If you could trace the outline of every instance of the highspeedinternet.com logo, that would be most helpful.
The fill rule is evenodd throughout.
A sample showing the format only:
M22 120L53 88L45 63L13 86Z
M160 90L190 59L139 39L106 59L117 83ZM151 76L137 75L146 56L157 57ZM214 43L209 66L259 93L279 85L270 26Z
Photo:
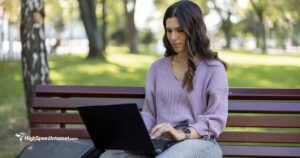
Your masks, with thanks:
M18 139L19 137L20 142L23 142L23 140L28 141L42 141L49 140L64 141L74 141L78 140L78 138L68 137L70 136L64 137L50 136L46 137L34 136L29 136L24 133L20 132L21 133L16 133L15 135Z

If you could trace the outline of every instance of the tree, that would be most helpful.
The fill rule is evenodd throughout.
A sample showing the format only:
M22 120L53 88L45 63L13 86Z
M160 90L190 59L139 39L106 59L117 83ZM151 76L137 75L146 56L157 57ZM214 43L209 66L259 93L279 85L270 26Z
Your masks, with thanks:
M107 28L106 30L107 26L107 20L106 22L107 13L106 6L107 8L106 4L106 0L102 0L102 33L103 47L103 51L105 51L107 44L107 40L106 36Z
M95 0L79 0L79 3L82 21L83 21L84 25L87 35L89 42L89 53L87 57L88 58L95 58L99 57L101 59L105 59L103 52L103 40L101 37L99 29L97 25L96 9L96 5Z
M36 1L28 0L22 0L21 3L21 28L20 26L22 48L21 57L23 73L23 78L24 88L26 97L27 117L31 112L31 106L33 97L35 93L35 86L38 84L50 84L49 74L49 70L47 57L47 53L45 43L44 18L45 17L44 10L44 0L34 0Z
M164 14L164 13L167 8L168 7L175 2L173 1L175 0L154 0L154 4L156 8ZM203 13L203 15L207 15L209 11L209 9L207 5L207 0L193 0L193 2L195 2L201 9Z
M138 53L138 31L135 24L134 19L135 10L136 0L123 0L124 8L126 19L126 30L127 28L126 35L126 39L128 46L129 44L130 53Z
M267 51L266 42L266 33L265 18L265 14L267 7L270 7L270 3L274 3L266 0L262 1L258 0L250 0L250 2L259 20L259 34L263 35L262 36L262 45L261 47L263 52L265 52ZM257 44L259 44L259 39L257 39Z
M226 48L231 48L231 44L232 32L232 25L231 18L234 13L234 11L236 7L235 3L237 3L233 0L226 0L221 2L223 3L217 3L217 1L215 0L210 0L210 3L211 1L213 5L215 10L216 10L221 20L221 29L225 37L226 41L225 49ZM218 2L220 2L219 0Z

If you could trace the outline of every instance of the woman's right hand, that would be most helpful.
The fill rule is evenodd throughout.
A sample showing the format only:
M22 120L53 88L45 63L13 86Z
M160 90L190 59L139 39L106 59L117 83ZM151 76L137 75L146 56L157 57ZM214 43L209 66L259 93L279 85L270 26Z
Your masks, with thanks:
M152 140L153 139L154 139L160 136L164 136L170 139L178 141L181 141L185 139L185 133L183 131L179 130L177 130L170 125L171 124L165 123L160 123L162 124L158 124L153 127L150 134Z

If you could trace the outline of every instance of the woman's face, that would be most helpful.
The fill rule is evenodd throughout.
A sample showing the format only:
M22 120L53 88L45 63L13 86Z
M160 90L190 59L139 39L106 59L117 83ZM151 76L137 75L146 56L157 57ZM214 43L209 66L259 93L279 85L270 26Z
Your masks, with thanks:
M166 20L166 28L167 38L173 48L176 53L187 53L187 46L186 48L187 42L187 37L185 33L180 25L178 20L177 17L171 17Z

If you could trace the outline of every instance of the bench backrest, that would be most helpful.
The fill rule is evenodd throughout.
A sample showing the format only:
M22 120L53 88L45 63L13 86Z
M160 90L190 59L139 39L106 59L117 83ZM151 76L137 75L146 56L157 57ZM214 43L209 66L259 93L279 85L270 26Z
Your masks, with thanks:
M230 88L229 99L229 116L225 132L218 138L219 142L232 144L251 143L255 144L264 143L272 143L276 145L276 143L291 145L300 143L300 89L265 89L243 88ZM95 105L119 103L137 103L141 108L142 106L145 93L143 87L114 87L92 86L65 86L44 85L36 87L36 96L33 101L32 107L35 111L30 118L31 123L34 125L42 124L31 129L31 136L65 136L81 138L90 138L76 109L77 105ZM42 126L45 124L50 124L50 126Z

